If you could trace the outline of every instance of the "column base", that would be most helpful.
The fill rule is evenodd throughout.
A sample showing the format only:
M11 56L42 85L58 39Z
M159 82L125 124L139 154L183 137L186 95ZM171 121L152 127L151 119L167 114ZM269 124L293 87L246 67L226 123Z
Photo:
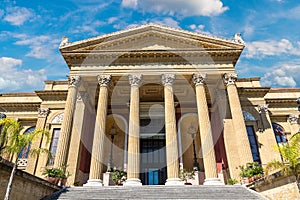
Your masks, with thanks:
M224 185L224 183L218 178L207 178L206 180L205 178L203 185Z
M125 183L124 182L123 186L142 186L141 180L137 178L131 178L127 179Z
M184 183L183 181L180 180L182 179L176 178L169 178L168 180L167 178L165 185L168 186L177 186L182 185L183 187Z
M91 179L85 184L82 185L85 187L87 187L85 186L90 187L90 186L95 187L93 186L102 187L103 185L103 183L101 179Z

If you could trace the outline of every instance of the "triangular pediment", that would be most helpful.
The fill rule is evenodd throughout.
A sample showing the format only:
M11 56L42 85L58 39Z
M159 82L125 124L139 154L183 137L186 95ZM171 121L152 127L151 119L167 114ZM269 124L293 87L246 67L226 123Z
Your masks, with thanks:
M149 24L125 30L80 41L69 43L65 37L59 49L63 52L82 52L101 51L126 50L130 51L143 50L168 50L211 49L240 49L244 48L244 44L234 39L227 39L203 34L195 33L178 29L163 26L159 25Z

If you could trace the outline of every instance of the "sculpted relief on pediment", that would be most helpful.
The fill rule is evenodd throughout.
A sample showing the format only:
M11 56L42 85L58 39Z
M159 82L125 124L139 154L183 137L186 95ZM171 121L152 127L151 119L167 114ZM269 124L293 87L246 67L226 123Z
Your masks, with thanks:
M222 48L222 46L218 44L214 44L210 42L197 40L199 39L185 37L163 33L161 33L154 31L148 31L150 32L136 33L138 34L129 35L121 37L116 37L108 38L100 42L101 43L90 45L76 50L82 51L105 50L160 50L183 49L195 49Z

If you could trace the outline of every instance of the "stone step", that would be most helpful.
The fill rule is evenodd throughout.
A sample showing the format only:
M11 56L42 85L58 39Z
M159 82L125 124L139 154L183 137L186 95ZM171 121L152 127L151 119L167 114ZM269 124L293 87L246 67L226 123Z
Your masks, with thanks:
M131 187L118 186L112 187L71 187L65 188L57 193L51 196L43 199L46 200L54 200L58 199L62 200L91 199L225 199L231 200L234 199L265 199L264 197L254 191L248 189L244 187L239 185L229 186L204 186L153 186Z

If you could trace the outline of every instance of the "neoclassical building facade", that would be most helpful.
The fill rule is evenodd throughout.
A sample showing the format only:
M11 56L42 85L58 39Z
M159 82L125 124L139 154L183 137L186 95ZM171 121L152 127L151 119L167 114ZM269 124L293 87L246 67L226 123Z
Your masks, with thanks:
M245 46L239 34L232 39L228 39L151 24L148 24L76 42L69 42L67 37L63 38L59 49L70 71L67 81L45 81L45 89L28 93L5 93L0 96L0 112L11 118L16 118L24 127L23 135L35 128L48 129L51 134L51 142L47 143L45 139L40 138L28 148L41 147L49 149L52 153L51 159L42 154L37 157L30 157L25 148L19 156L19 167L34 175L42 177L42 171L48 167L58 167L66 165L71 175L68 179L69 186L75 183L99 186L104 185L108 172L114 167L125 169L127 173L126 185L174 185L182 183L179 178L181 169L197 170L198 179L194 184L223 184L229 177L239 179L239 166L254 161L263 165L272 160L281 160L280 153L274 150L274 146L287 142L291 136L299 131L299 113L296 100L300 95L300 88L280 89L260 86L260 78L238 78L235 72L235 66Z

